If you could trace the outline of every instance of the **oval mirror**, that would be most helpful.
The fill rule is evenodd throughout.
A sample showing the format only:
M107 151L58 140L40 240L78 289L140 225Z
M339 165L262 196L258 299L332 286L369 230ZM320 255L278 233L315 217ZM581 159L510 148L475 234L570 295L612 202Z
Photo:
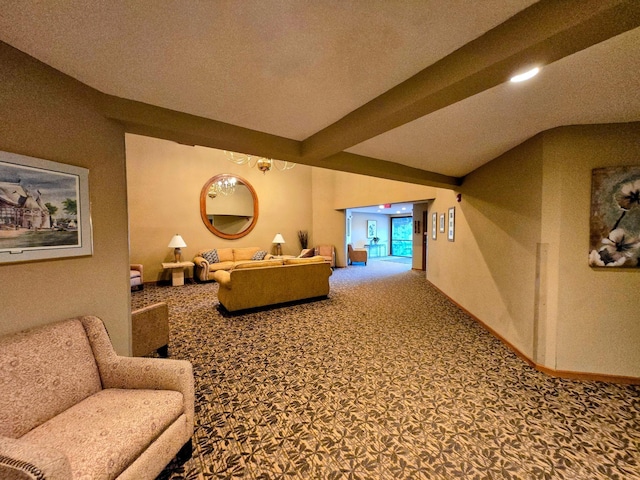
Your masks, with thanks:
M244 237L255 227L258 217L258 200L256 192L250 184L244 179L235 175L227 174L219 174L208 180L203 187L200 196L200 211L202 220L208 229L216 236L227 239L236 239Z

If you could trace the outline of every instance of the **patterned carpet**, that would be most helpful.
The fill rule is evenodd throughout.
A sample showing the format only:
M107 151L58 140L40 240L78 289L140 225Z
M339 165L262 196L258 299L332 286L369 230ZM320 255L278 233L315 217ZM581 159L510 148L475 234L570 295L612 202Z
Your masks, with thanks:
M330 299L234 316L224 315L218 310L217 284L194 284L176 288L151 286L132 294L134 308L162 300L169 302L171 329L170 356L192 361L196 378L196 421L193 458L183 466L169 465L159 479L207 479L212 478L287 479L629 479L640 478L640 387L554 379L530 368L427 283L422 272L411 271L407 265L373 261L369 265L337 269L332 276Z

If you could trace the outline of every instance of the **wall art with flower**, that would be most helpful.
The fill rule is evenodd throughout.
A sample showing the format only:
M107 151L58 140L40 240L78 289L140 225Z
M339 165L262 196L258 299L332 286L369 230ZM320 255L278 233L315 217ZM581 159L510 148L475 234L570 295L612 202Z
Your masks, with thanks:
M592 185L589 264L594 267L615 267L640 268L640 166L598 168L592 171Z

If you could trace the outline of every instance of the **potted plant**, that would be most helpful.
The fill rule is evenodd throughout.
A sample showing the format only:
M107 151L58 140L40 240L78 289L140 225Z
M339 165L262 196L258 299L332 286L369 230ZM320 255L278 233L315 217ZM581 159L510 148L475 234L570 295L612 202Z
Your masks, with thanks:
M303 250L308 248L308 232L306 231L301 230L297 232L298 239L301 246Z
M378 244L378 243L380 239L379 237L373 237L372 240L373 244Z

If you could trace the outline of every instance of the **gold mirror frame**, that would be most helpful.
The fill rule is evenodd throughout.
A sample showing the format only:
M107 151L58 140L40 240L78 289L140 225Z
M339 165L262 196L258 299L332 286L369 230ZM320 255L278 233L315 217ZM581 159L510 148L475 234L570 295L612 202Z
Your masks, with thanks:
M201 191L200 200L200 210L201 218L207 229L220 238L229 239L238 239L244 237L252 231L257 222L259 213L258 198L256 192L250 183L243 178L236 175L228 174L218 174L208 180L204 185ZM239 233L226 233L216 228L211 222L208 217L206 208L207 206L207 197L211 186L217 181L232 178L236 178L238 186L243 185L248 189L252 196L253 202L253 217L249 226Z

